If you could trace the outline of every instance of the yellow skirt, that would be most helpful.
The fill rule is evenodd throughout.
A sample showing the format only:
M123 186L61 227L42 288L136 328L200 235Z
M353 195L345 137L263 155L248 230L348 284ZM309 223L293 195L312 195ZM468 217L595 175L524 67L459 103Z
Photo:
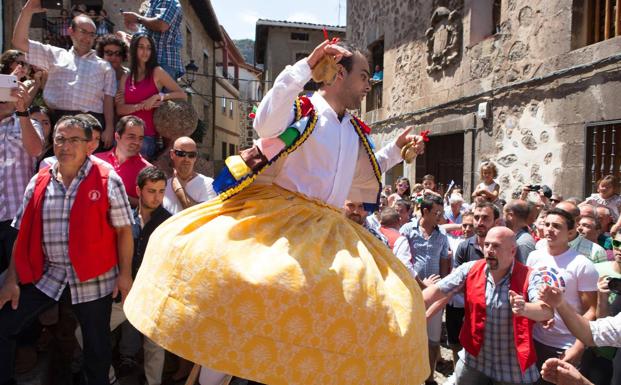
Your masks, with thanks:
M222 372L272 385L289 384L311 385L342 384L420 384L429 374L424 304L418 286L392 252L364 228L347 219L335 208L275 186L254 185L225 202L211 201L188 209L166 221L151 236L145 258L124 307L128 320L141 332L166 349L191 361Z

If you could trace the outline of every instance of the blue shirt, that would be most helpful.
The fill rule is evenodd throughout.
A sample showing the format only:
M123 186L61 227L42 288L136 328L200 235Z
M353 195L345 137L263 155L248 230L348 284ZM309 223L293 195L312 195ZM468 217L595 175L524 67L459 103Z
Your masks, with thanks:
M449 259L449 247L448 238L444 230L436 226L427 240L424 236L418 220L414 220L406 224L401 227L400 232L408 241L412 258L413 268L419 278L423 279L435 274L440 274L440 259Z
M463 351L461 353L465 364L483 373L490 378L496 381L512 383L533 383L540 377L535 363L522 374L517 357L514 337L512 313L509 297L510 280L512 268L496 285L487 267L485 269L487 279L486 290L486 318L483 344L477 357ZM476 261L472 261L463 264L456 268L453 272L438 283L438 288L445 294L462 290L469 272ZM538 286L544 283L539 272L532 271L529 277L528 296L530 302L538 301Z

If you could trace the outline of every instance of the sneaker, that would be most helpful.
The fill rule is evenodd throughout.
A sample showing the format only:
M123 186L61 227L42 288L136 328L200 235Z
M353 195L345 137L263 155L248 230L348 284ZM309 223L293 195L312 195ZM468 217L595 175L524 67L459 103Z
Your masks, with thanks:
M134 371L138 369L138 364L135 358L130 356L120 355L120 362L118 366L118 370L116 372L119 378L126 377L134 373Z

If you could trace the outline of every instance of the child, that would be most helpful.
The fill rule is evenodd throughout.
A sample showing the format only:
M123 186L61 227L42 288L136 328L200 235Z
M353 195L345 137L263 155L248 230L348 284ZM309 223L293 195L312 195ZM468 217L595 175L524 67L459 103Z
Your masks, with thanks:
M425 190L431 190L432 192L436 192L436 184L435 177L430 174L426 174L422 179L422 184Z
M589 198L586 199L586 203L596 206L604 206L609 208L613 221L617 221L621 210L621 196L617 193L618 185L618 179L612 175L607 175L597 181L597 193L592 194Z
M498 198L500 190L498 183L493 179L497 177L498 173L496 165L490 161L484 161L481 165L480 169L480 173L482 181L476 188L472 195L473 198L480 196L491 202L495 202Z

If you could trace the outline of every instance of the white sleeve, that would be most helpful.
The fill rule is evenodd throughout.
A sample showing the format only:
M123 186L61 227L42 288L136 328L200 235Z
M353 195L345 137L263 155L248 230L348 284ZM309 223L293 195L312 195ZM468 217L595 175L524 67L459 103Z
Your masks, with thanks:
M590 326L594 342L596 346L604 346L621 347L621 313L619 313L615 316L598 319L594 321L590 321Z
M393 249L393 252L397 257L404 265L411 274L415 278L417 274L412 263L412 257L409 242L405 236L400 236L395 242Z
M388 144L375 153L375 156L379 164L380 168L382 172L386 172L399 163L403 160L401 156L401 151L396 144L394 140Z
M269 138L276 137L282 133L294 119L293 104L299 93L303 90L304 86L311 78L311 70L305 58L291 66L287 66L279 75L274 82L272 87L265 96L258 107L254 121L254 127L260 137L265 138Z
M598 291L597 284L599 278L599 274L596 269L594 264L586 257L582 256L581 259L581 266L578 267L580 270L577 277L578 291L583 292L589 292Z

